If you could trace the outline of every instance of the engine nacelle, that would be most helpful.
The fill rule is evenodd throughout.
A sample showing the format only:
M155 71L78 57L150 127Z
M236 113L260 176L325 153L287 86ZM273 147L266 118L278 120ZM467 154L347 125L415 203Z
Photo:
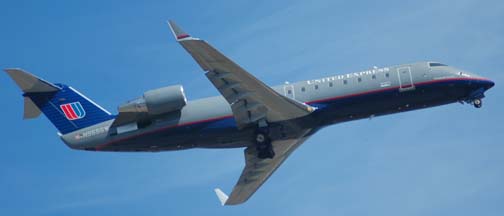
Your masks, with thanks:
M129 101L118 108L120 112L143 113L150 115L158 115L175 111L179 110L186 105L187 101L185 94L181 85L175 85L152 90L150 90L145 92L142 97Z

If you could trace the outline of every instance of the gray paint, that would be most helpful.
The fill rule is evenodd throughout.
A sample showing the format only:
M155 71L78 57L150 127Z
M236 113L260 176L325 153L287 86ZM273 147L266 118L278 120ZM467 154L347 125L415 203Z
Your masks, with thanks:
M388 88L399 87L402 79L403 85L410 79L413 83L420 83L434 80L465 77L476 78L483 78L472 73L451 67L429 67L429 62L419 62L417 63L400 65L381 68L373 68L368 70L347 74L333 76L287 84L273 87L275 91L301 102L308 102L372 91L377 91ZM113 128L109 129L113 121L106 122L61 136L62 140L71 148L82 149L98 147L104 143L119 142L129 137L136 137L145 133L149 133L174 126L232 115L230 104L221 96L217 96L190 101L178 112L163 116L153 120L152 124L147 127L123 134L110 135ZM203 140L198 144L191 144L185 147L183 141L177 144L173 139L159 140L159 143L153 143L154 149L139 149L143 151L152 151L184 149L190 147L224 148L246 146L250 144L249 135L251 134L250 130L245 129L237 135L235 140L230 140L225 145L221 142L207 142ZM414 85L398 91L415 91ZM320 127L325 126L308 123L311 127ZM232 133L223 134L221 135L233 137ZM117 150L130 150L135 148L131 147ZM405 74L401 72L405 70L412 72ZM282 129L295 131L297 129ZM162 145L177 145L178 147ZM232 132L238 134L238 130ZM245 137L241 137L243 133Z

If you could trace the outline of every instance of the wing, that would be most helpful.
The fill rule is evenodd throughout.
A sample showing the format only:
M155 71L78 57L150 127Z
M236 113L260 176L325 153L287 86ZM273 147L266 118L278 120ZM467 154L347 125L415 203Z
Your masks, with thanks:
M223 205L235 205L240 204L248 200L258 189L273 173L287 158L290 154L308 138L307 134L313 130L305 130L297 138L286 140L273 141L272 143L276 156L272 159L261 159L257 158L257 153L255 147L249 147L244 150L245 155L246 165L237 183L234 187L229 197L223 193L219 188L215 190L219 199Z
M243 128L250 124L262 119L272 122L287 120L304 116L312 112L315 108L286 97L280 94L256 78L204 41L190 36L186 33L172 21L169 22L170 27L176 39L183 47L196 61L206 73L207 77L224 97L231 106L236 121L239 128Z

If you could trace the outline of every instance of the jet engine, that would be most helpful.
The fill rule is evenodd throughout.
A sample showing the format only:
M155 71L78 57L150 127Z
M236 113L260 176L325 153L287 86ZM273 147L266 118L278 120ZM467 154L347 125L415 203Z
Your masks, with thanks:
M183 108L186 104L187 100L181 85L175 85L147 91L143 95L143 96L133 100L121 105L118 109L120 113L142 113L146 114L150 116L163 114L179 110Z

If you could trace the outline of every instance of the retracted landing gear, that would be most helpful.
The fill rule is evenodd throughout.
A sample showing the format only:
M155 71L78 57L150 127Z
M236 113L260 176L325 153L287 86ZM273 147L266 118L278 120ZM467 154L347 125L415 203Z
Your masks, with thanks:
M267 131L261 130L259 129L255 136L256 149L258 154L258 158L264 159L268 158L272 159L275 155L271 141L267 134Z

